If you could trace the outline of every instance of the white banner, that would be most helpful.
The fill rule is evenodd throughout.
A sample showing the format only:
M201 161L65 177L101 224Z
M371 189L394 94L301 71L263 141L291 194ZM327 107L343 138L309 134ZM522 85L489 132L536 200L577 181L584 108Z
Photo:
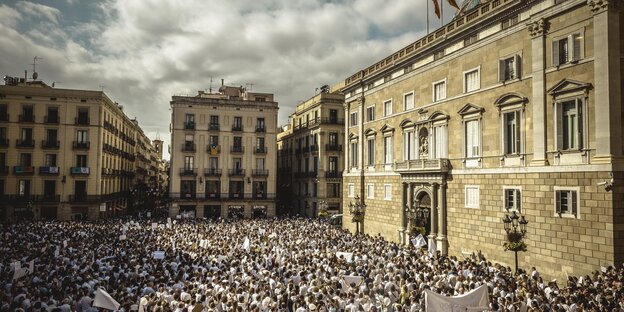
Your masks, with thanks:
M153 254L153 259L160 260L164 259L165 255L165 252L163 251L154 251Z
M430 290L425 290L425 312L452 311L452 312L459 311L484 311L489 309L489 297L487 285L483 285L467 293L459 296L448 297L434 292Z
M357 287L361 286L364 281L364 278L361 276L350 276L344 275L346 276L342 276L342 278L345 284L350 287L353 285L355 285L352 287Z
M415 248L419 248L423 247L427 245L426 241L422 235L423 234L419 234L416 238L412 239L412 241L411 241Z
M353 253L343 252L336 252L336 257L340 258L342 255L346 261L350 263L351 261L352 263Z
M102 288L98 288L96 292L95 297L92 304L93 307L98 307L114 311L119 310L120 304L115 300Z

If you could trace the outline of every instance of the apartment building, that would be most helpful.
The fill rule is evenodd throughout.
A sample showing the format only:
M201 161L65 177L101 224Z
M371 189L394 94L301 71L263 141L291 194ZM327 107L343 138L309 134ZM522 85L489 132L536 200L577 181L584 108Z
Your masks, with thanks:
M94 219L111 216L125 211L128 206L127 196L135 178L136 141L143 135L137 122L130 119L124 114L122 106L114 102L101 91L76 90L53 88L40 81L27 81L8 77L0 88L0 194L3 199L0 205L0 217L5 221L24 219Z
M241 87L233 87L222 85L217 93L206 93L201 91L195 96L173 96L170 103L172 108L170 175L169 193L172 201L169 211L171 216L226 218L244 217L251 218L275 217L276 172L277 164L276 139L278 105L273 98L273 94L250 92Z
M279 170L278 183L280 190L278 198L280 209L292 215L316 217L321 205L326 205L328 212L333 214L342 212L341 198L343 161L342 145L344 138L344 95L337 92L330 92L326 85L318 94L297 106L295 112L289 117L290 124L282 127L283 131L278 134L278 166Z
M357 195L366 206L363 228L365 233L407 243L410 228L420 220L430 241L441 253L459 256L479 251L492 260L512 265L514 252L505 252L503 246L506 236L502 219L507 211L516 211L528 219L526 242L529 250L518 254L521 267L535 266L547 275L565 278L565 274L585 275L605 264L621 265L624 259L623 196L621 58L622 53L621 8L617 1L579 0L488 0L456 17L447 24L378 62L363 69L345 80L345 137L344 206L353 203ZM349 213L345 213L344 225L351 230L356 228ZM413 213L415 209L426 212L417 217Z

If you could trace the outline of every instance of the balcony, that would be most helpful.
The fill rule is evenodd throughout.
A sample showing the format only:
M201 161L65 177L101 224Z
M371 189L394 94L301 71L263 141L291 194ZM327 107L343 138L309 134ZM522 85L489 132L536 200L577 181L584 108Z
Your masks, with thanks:
M261 147L255 147L254 150L254 154L266 154L267 152L267 147L265 146Z
M180 175L183 176L196 176L197 174L197 168L189 168L183 167L185 168L180 168Z
M35 145L34 140L30 140L26 139L27 140L17 139L16 142L16 147L21 148L34 148Z
M222 169L210 168L205 168L204 171L204 176L221 176L222 174Z
M39 174L46 175L59 175L60 169L60 167L52 166L40 166L39 169Z
M263 125L258 125L260 126L256 126L255 132L263 133L266 132L266 127Z
M205 194L205 198L208 199L219 199L221 198L221 194L217 192L206 192Z
M232 145L230 153L231 152L232 153L244 153L244 146L233 146Z
M73 149L76 150L89 150L90 148L90 142L88 141L73 141Z
M207 146L207 151L210 155L216 156L214 155L219 155L221 151L220 150L220 146L218 145L211 145Z
M0 175L7 175L9 172L9 166L0 166Z
M44 116L44 123L49 124L58 124L60 123L60 119L58 115L48 115Z
M242 199L244 198L244 194L239 192L237 193L229 193L229 198L232 199Z
M232 131L236 131L239 132L243 131L243 128L242 124L233 124L232 127Z
M326 144L325 147L326 151L336 151L341 152L342 150L342 145L336 144Z
M209 124L209 130L214 131L218 131L220 130L220 126L217 122L217 124L211 123L213 124Z
M342 172L340 171L326 171L325 174L325 178L342 178Z
M38 198L38 202L45 203L56 203L60 202L60 195L50 194L44 194Z
M0 114L0 122L8 122L10 118L9 119L10 115L7 113L3 113L5 114Z
M47 140L43 140L41 143L41 147L44 149L58 149L60 146L60 141Z
M344 125L344 118L339 118L323 117L325 118L321 118L321 124L327 124L340 125Z
M14 169L13 172L15 174L26 175L30 175L34 174L35 171L33 166L14 166L13 169Z
M88 167L71 167L70 170L70 174L73 175L81 175L85 176L90 174L90 168Z
M81 203L96 202L100 200L102 198L98 195L88 195L86 193L82 194L69 195L69 201L75 203Z
M252 176L268 176L268 170L264 169L253 169L252 172Z
M229 176L244 176L245 174L245 169L229 169Z
M75 120L75 125L89 125L90 123L90 118L86 117L76 117Z
M440 159L423 159L411 160L400 162L395 163L394 167L396 172L403 173L421 172L428 173L428 172L435 173L447 173L450 169L450 162L445 158Z
M184 130L195 130L195 122L192 122L188 121L184 123Z
M21 115L20 113L19 118L19 122L24 123L33 123L35 119L35 116L31 114Z
M196 144L191 142L185 142L182 146L182 152L195 152L196 150Z
M9 140L5 138L6 139L0 139L0 147L9 147Z

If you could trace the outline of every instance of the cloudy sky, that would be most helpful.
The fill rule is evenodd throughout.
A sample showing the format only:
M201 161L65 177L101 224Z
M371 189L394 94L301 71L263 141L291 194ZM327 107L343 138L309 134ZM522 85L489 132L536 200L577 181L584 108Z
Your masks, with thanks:
M248 86L254 91L274 93L280 106L279 123L283 125L298 103L315 95L315 89L325 84L333 85L421 37L426 33L426 8L428 0L132 0L62 0L16 1L0 0L0 75L23 76L24 69L32 70L33 57L39 57L37 71L40 79L59 88L104 90L110 98L122 104L128 117L136 118L148 136L153 139L157 136L169 143L169 102L172 95L195 95L198 90L209 90L211 77L213 87L218 87L222 78L226 84ZM430 29L438 27L440 22L430 10ZM446 21L453 15L452 8L447 5L445 9Z

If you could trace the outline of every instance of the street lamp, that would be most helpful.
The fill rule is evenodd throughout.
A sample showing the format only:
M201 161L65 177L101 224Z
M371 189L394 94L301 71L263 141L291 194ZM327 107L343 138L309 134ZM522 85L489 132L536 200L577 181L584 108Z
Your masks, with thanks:
M362 233L363 233L363 224L366 207L366 204L363 203L359 195L355 195L354 202L349 202L349 211L352 216L352 222L356 223L356 235Z
M505 251L513 251L515 254L515 268L516 274L518 271L518 251L526 251L527 247L523 240L526 234L526 227L528 223L524 216L520 215L515 210L510 213L509 208L507 208L507 212L502 220L504 224L504 228L506 232L507 236L507 242L504 243Z
M424 227L429 217L430 212L429 209L420 207L420 202L417 198L414 201L413 207L410 208L407 204L405 210L408 220L410 230L410 234L414 234L416 227Z

